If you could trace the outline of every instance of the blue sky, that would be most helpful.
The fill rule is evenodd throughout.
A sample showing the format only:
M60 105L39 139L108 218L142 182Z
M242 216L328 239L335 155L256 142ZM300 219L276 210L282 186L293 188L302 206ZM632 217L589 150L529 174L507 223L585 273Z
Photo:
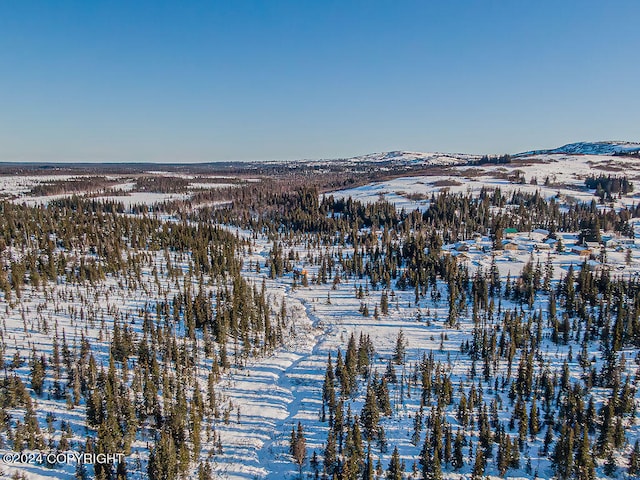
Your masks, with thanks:
M640 141L640 36L638 32L640 1L494 1L490 0L394 1L145 1L21 1L0 2L0 161L116 161L186 162L344 157L378 151L405 150L486 153L502 153L557 146L573 141L618 139Z

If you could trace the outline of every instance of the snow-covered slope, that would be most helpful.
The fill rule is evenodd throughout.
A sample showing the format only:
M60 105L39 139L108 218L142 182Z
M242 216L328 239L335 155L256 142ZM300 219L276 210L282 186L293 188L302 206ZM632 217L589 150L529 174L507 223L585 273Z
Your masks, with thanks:
M359 162L382 162L424 164L443 165L455 165L463 163L476 158L477 156L466 154L431 153L400 151L390 151L392 152L375 153L351 158L346 161Z
M373 153L348 158L330 159L322 159L308 162L315 165L327 163L332 164L339 162L344 165L381 164L391 166L408 166L412 167L421 166L446 166L467 164L470 161L480 159L479 155L453 153L425 152L397 151L391 151L387 152Z
M640 143L619 141L602 141L600 142L580 142L568 144L554 149L542 150L534 150L517 154L514 156L527 156L543 154L578 154L601 155L611 155L621 153L640 151Z

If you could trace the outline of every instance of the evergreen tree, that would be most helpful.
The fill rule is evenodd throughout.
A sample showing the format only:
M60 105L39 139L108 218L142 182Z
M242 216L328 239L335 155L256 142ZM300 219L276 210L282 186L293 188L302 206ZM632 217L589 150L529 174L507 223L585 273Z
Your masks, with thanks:
M640 440L636 440L632 451L629 458L629 464L628 471L629 475L635 476L640 475Z
M381 293L380 306L380 311L382 315L388 315L389 306L388 303L388 297L386 291L385 291Z
M389 480L402 480L403 472L404 474L402 467L398 450L396 445L392 454L390 463L386 473L386 478Z
M575 471L575 476L580 480L595 480L595 467L591 453L591 447L587 429L583 427L583 436L582 441L579 445L574 467Z
M452 465L456 471L460 469L464 466L464 460L463 449L465 442L462 432L458 429L455 439L453 449L453 454Z
M485 468L485 463L484 450L481 448L476 448L476 455L472 475L472 480L479 480L483 477Z
M400 329L397 335L393 357L393 361L397 364L404 364L406 352L406 340L402 329Z
M44 355L38 358L34 353L32 361L31 374L31 385L34 391L37 395L41 395L45 377L45 362Z
M360 420L362 424L364 437L369 442L378 439L379 433L379 424L380 414L378 404L378 400L374 389L370 383L367 387L366 399L360 416Z
M337 445L336 436L333 429L329 429L327 440L324 452L324 466L325 470L329 476L333 476L335 472L336 473L338 457L337 452Z
M607 456L607 458L603 468L603 472L609 477L614 477L616 473L617 469L617 465L615 455L612 449Z
M290 448L290 452L293 458L294 462L298 465L299 469L299 474L302 475L302 468L306 460L307 453L306 448L306 441L302 424L298 422L297 428L294 432L292 428L292 435Z
M178 472L177 453L173 438L167 430L163 429L156 445L151 451L149 459L147 471L150 480L173 480L178 478Z

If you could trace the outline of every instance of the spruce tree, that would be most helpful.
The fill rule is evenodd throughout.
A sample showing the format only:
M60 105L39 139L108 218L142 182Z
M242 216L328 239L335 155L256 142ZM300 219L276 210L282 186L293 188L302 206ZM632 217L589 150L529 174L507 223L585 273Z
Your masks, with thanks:
M456 471L460 469L464 466L464 458L463 449L465 441L462 433L459 428L454 441L453 452L452 465Z
M380 414L378 406L378 402L375 391L370 382L367 387L366 399L360 417L360 422L362 423L364 438L369 442L377 439L378 437Z
M400 329L397 335L396 340L393 357L393 361L397 364L404 364L406 352L406 341L404 333L402 329Z
M476 449L476 453L474 465L472 475L472 480L479 480L483 478L485 467L485 463L484 450L478 446Z
M333 429L329 429L327 440L324 452L324 468L327 474L331 477L336 473L337 461L338 461L337 448L336 436Z
M151 451L149 459L147 471L150 480L174 480L178 478L178 472L177 453L173 438L167 429L163 429L159 439L155 446Z
M633 476L640 475L640 440L636 440L632 451L629 458L629 462L628 473Z
M291 452L294 462L299 466L299 473L302 477L302 469L304 464L306 460L307 452L306 445L306 441L302 424L299 421L295 433L292 429L292 445Z
M396 445L392 454L390 463L386 473L386 478L389 480L402 480L403 475L403 471L397 446Z

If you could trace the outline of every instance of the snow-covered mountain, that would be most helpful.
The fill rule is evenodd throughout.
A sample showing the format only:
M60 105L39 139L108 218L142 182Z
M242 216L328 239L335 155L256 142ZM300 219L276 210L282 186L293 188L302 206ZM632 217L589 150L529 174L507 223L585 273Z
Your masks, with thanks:
M388 162L411 163L423 163L445 165L463 163L478 156L466 154L432 153L416 152L402 151L389 151L391 152L376 153L355 157L347 160L358 162Z
M362 155L353 157L336 159L323 159L309 162L315 164L321 164L325 163L332 164L339 162L344 165L378 164L390 166L446 166L463 165L470 161L480 159L479 155L451 153L427 152L395 151L389 151Z
M568 144L554 149L528 151L520 153L514 156L525 156L545 154L574 154L597 155L611 155L621 153L640 151L640 143L617 141L602 141L598 142L580 142Z
M394 166L450 166L463 165L480 159L481 155L454 153L395 151L384 152L367 154L353 157L336 159L324 159L308 162L317 164L329 163L334 164L338 162L348 165L368 164L373 163ZM611 155L628 152L630 153L640 151L640 143L621 141L603 141L599 142L580 142L568 144L554 149L534 150L515 154L513 157L520 157L557 154L574 155Z

